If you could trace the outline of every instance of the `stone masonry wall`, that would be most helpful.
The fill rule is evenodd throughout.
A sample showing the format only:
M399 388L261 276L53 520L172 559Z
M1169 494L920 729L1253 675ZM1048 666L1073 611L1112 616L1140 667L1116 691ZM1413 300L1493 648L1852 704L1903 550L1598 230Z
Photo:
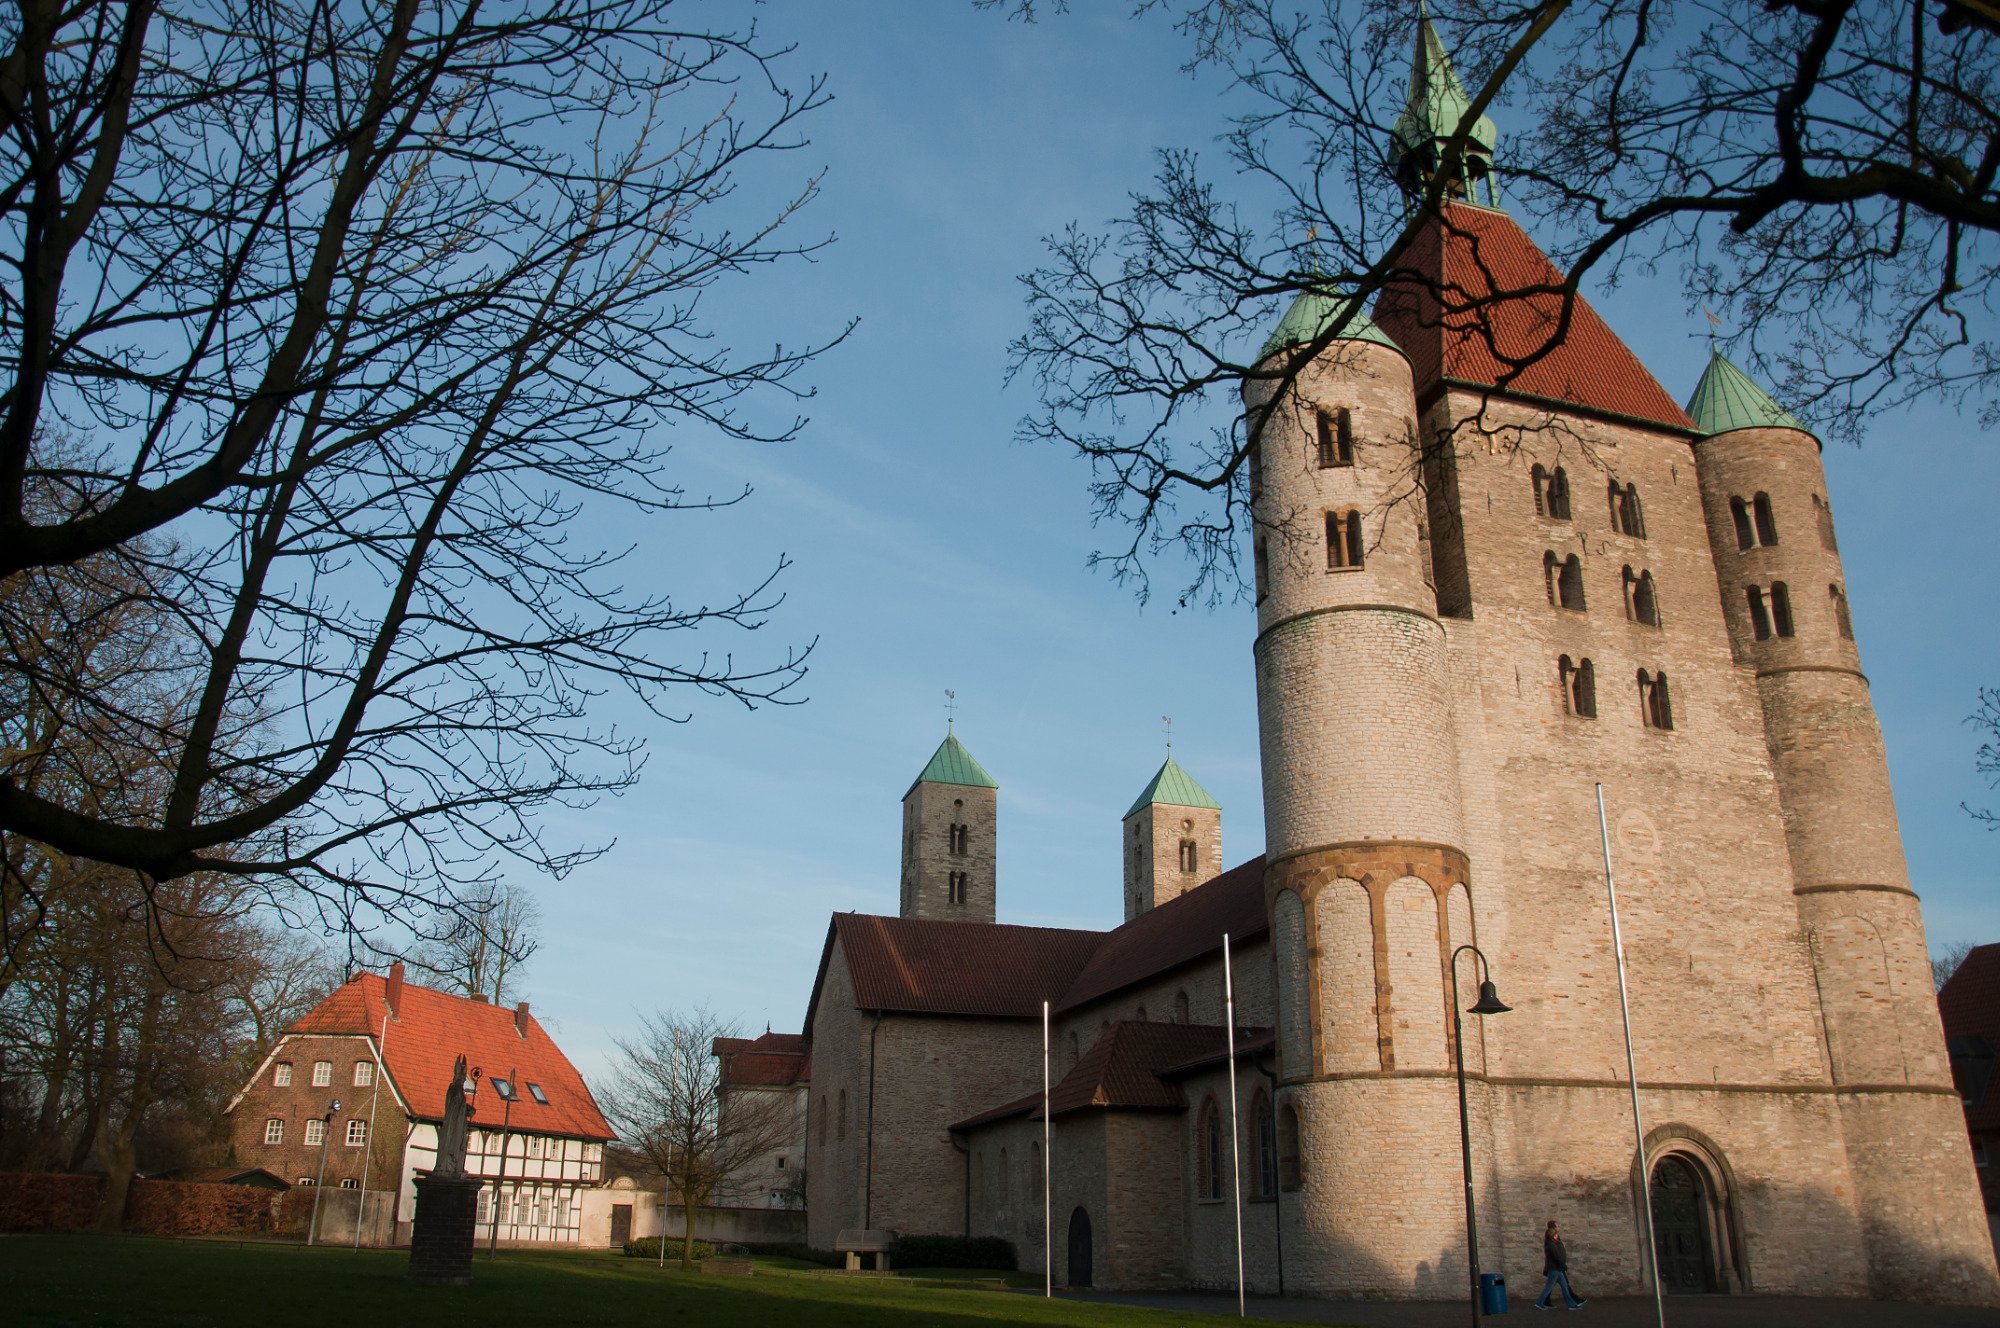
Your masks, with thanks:
M997 790L992 788L918 782L904 797L901 916L992 923L996 917L997 885ZM967 882L964 903L951 903L950 873L966 872ZM957 822L967 826L966 852L953 853L949 829Z

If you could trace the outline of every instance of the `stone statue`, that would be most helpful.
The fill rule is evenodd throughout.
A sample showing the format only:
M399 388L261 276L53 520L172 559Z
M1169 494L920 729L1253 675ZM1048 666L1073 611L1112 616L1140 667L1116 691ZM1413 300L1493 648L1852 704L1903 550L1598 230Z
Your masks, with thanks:
M455 1061L452 1080L446 1092L443 1119L439 1128L436 1161L431 1174L440 1177L460 1177L464 1175L464 1161L467 1148L469 1110L465 1088L467 1067L465 1057L461 1054Z

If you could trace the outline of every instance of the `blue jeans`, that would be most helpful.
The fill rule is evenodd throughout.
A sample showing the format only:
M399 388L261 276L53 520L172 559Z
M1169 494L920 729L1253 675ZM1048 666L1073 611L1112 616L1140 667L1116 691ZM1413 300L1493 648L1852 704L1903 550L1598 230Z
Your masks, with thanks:
M1553 1270L1547 1273L1545 1285L1536 1303L1538 1307L1546 1308L1552 1292L1560 1287L1566 1304L1573 1309L1581 1304L1571 1289L1565 1270Z

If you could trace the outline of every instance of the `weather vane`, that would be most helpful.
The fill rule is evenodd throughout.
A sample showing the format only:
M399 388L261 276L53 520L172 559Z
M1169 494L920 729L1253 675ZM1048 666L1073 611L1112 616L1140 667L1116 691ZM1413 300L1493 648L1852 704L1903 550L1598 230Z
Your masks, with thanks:
M955 698L955 691L947 688L944 693L946 698L945 707L947 714L947 723L948 735L952 733L956 707Z
M1163 729L1166 739L1167 752L1171 755L1173 738L1173 721L1171 716L1162 716Z

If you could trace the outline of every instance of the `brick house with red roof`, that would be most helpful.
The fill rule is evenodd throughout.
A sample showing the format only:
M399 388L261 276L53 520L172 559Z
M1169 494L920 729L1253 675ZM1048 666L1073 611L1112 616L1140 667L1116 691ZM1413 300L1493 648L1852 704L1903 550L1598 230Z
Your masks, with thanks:
M1963 1107L1966 1130L1988 1220L2000 1246L2000 1074L1995 1073L2000 1064L2000 944L1986 944L1971 950L1939 991L1938 1000L1952 1077Z
M228 1105L233 1161L267 1170L296 1185L323 1184L391 1194L395 1237L407 1239L416 1199L414 1181L435 1164L437 1134L456 1057L463 1055L477 1086L470 1100L467 1173L490 1179L477 1207L480 1236L508 1243L576 1243L583 1215L583 1192L601 1181L604 1144L615 1137L584 1082L524 1001L513 1009L408 983L400 961L385 976L366 972L352 977L286 1030L250 1080Z
M1948 1061L1879 729L1861 666L1817 438L1720 352L1679 405L1499 203L1495 125L1473 108L1421 9L1409 93L1387 157L1418 221L1371 310L1331 289L1301 293L1257 355L1244 387L1266 854L1221 872L1219 808L1189 779L1158 774L1119 828L1125 924L1107 933L997 922L997 784L951 733L904 797L900 917L834 915L802 1028L812 1069L806 1138L809 1241L824 1249L852 1229L999 1236L1062 1282L1132 1288L1233 1283L1237 1203L1249 1289L1350 1297L1459 1298L1479 1271L1533 1284L1544 1220L1559 1218L1596 1291L1805 1294L2000 1303L2000 1280ZM1633 1095L1600 834L1616 867L1642 1137L1633 1138ZM1463 1056L1482 1267L1471 1268L1455 1067ZM1511 1010L1459 1026L1450 1004L1489 974ZM1043 1117L1043 1009L1052 1023L1052 1091ZM1224 1015L1223 935L1232 947L1235 1016Z

